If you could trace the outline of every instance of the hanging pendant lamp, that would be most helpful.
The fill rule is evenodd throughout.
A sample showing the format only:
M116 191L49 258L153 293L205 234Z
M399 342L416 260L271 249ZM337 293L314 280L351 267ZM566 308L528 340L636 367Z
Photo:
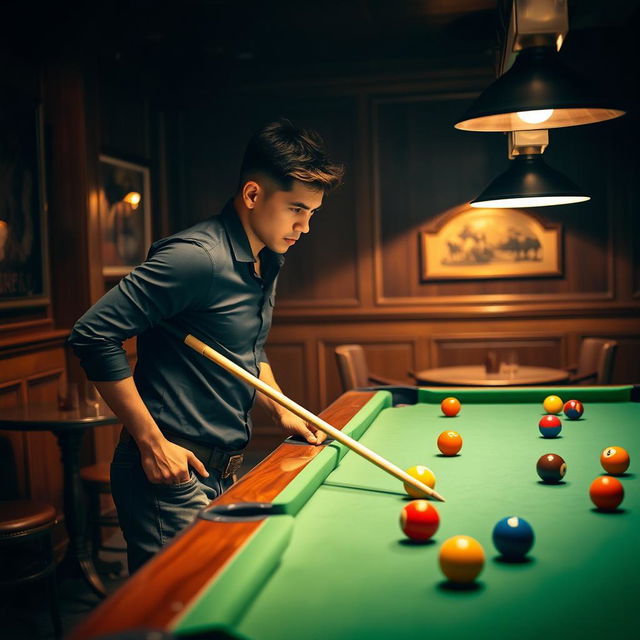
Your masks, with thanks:
M616 118L626 113L620 105L604 98L589 86L588 82L564 64L553 47L531 47L520 52L511 68L502 75L479 96L470 108L454 126L458 129L483 132L493 132L558 128L588 124Z
M511 161L511 166L503 173L493 180L485 190L474 200L470 203L472 207L503 208L536 207L569 204L587 201L591 198L577 187L574 183L561 173L550 167L544 162L541 154L527 154L515 156Z

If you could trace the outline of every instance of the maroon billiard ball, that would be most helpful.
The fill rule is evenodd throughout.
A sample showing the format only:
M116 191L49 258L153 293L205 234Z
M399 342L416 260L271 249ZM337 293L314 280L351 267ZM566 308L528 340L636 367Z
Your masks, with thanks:
M537 473L543 482L548 483L557 483L561 481L565 475L567 466L563 458L557 454L549 453L540 457L536 465L536 469Z

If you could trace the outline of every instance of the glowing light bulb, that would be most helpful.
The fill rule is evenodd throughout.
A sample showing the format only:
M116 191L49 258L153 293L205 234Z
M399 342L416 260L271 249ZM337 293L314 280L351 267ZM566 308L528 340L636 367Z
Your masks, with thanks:
M138 206L141 200L141 195L137 192L129 192L124 196L123 200L131 205L132 209L137 209Z
M546 121L553 115L554 109L540 109L542 110L523 111L517 112L517 116L523 121L529 124L538 124Z

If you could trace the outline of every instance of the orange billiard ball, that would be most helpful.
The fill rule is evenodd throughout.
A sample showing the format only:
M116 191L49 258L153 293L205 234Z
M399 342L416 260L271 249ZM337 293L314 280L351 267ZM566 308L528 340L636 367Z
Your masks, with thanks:
M600 463L606 472L613 475L619 475L624 473L628 469L630 462L630 456L624 448L617 446L612 446L604 449L600 456Z
M485 560L484 550L480 543L472 537L464 535L457 535L445 541L439 551L439 564L444 575L453 583L466 584L473 582L482 570Z
M439 436L437 440L437 445L441 453L446 456L455 456L461 449L463 442L461 437L456 431L443 431Z
M417 541L425 541L431 538L438 529L440 521L439 515L437 509L429 501L420 499L411 501L403 507L400 516L400 525L404 533L411 539Z
M435 476L429 468L421 465L416 465L406 470L406 473L415 478L432 489L435 489L436 480ZM425 498L424 494L412 486L404 482L404 489L409 496L416 498Z
M604 510L613 510L617 508L624 498L624 490L622 485L618 479L610 476L599 476L592 483L589 490L590 498L597 508Z
M445 416L450 417L456 416L459 412L461 407L461 403L457 398L453 397L446 397L441 403L441 409Z

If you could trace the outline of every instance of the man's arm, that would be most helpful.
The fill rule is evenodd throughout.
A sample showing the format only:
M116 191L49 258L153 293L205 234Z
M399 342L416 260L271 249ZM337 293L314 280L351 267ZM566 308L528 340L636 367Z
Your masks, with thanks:
M320 444L325 440L326 434L307 422L278 403L261 393L257 392L257 400L260 405L266 408L275 423L291 434L296 434L301 436L307 440L310 444ZM280 392L281 390L274 377L273 372L268 362L261 362L259 379Z
M174 484L185 482L189 479L189 465L198 473L206 478L209 474L203 464L192 452L166 440L139 394L132 377L116 381L95 381L94 383L107 404L118 417L137 444L140 451L142 466L149 481L153 483Z
M89 380L95 383L105 400L138 444L145 473L151 482L173 484L189 480L189 464L203 476L208 475L202 464L190 452L166 440L142 400L131 376L131 371L122 343L125 339L139 334L192 304L197 304L212 282L212 264L207 252L189 243L174 243L161 248L148 260L125 277L77 321L68 341L79 358Z

